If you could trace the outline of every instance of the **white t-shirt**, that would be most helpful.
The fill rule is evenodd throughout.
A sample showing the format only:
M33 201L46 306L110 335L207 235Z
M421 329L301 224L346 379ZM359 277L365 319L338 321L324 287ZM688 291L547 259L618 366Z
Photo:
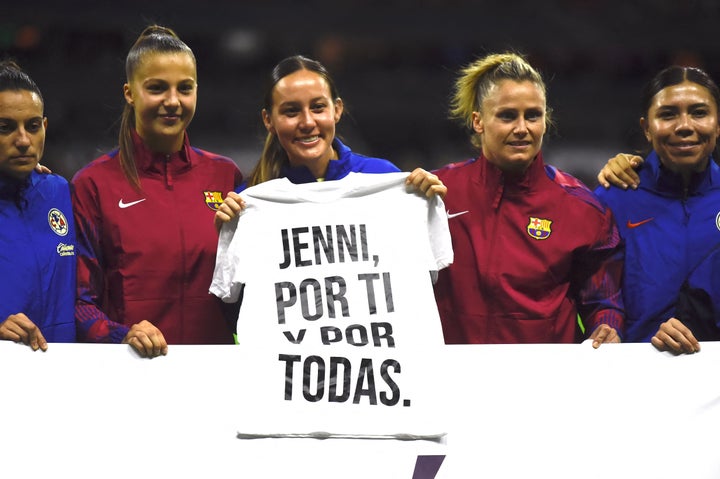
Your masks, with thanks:
M283 178L246 189L242 194L247 206L238 219L223 226L220 235L215 272L210 292L227 302L237 301L242 289L242 304L237 323L237 339L254 366L242 372L262 408L271 408L266 419L260 413L241 413L241 432L248 434L301 434L320 431L331 434L437 434L439 430L426 428L422 421L414 423L430 401L428 374L433 368L432 352L443 345L442 331L432 288L431 273L451 264L453 256L444 204L440 198L427 199L404 186L407 173L370 174L352 173L343 180L296 185Z

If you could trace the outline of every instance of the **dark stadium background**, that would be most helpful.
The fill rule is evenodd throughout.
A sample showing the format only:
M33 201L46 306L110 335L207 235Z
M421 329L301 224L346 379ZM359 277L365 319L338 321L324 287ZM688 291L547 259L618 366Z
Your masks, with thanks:
M199 62L199 107L189 131L193 145L228 155L247 173L257 158L264 134L258 113L266 75L279 59L298 52L323 61L334 75L348 111L337 130L355 151L386 158L407 170L417 165L431 168L472 156L466 132L447 119L447 105L455 70L483 53L511 49L526 54L545 76L557 126L545 139L545 160L579 176L594 188L595 174L611 154L639 147L637 125L639 92L644 82L661 68L676 62L700 66L720 80L720 3L715 0L638 0L634 1L554 0L530 1L408 0L293 1L289 0L209 1L41 1L4 3L0 17L0 54L17 59L38 83L45 96L49 128L44 163L68 178L81 166L116 144L117 122L122 106L121 86L124 81L124 56L139 32L150 22L172 26L194 51Z

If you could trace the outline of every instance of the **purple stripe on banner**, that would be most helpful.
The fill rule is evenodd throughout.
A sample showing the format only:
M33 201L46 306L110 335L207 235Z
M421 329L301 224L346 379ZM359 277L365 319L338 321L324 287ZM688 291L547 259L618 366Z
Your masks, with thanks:
M418 455L412 479L434 479L441 466L441 465L446 455Z

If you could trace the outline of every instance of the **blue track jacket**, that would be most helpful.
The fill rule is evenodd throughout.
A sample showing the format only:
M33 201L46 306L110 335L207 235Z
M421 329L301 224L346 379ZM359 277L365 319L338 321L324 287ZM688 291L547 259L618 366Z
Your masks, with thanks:
M19 194L16 181L0 178L0 223L2 227L0 234L0 323L10 315L22 312L39 327L48 342L74 342L76 338L74 316L76 281L75 230L68 183L62 176L39 174L33 171Z
M661 323L674 316L677 300L683 284L710 251L720 244L720 168L711 158L705 171L694 176L688 189L684 190L680 177L661 167L657 154L653 151L646 159L639 171L640 184L637 190L612 187L607 190L599 186L595 192L611 209L615 215L620 233L626 244L626 252L623 285L624 303L627 312L624 342L648 342L657 331Z

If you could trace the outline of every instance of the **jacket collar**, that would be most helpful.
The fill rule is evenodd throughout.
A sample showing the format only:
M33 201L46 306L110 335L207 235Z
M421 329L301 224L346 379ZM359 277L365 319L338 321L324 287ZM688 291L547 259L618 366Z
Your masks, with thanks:
M720 168L710 156L708 166L705 170L693 174L686 192L681 175L664 168L656 152L652 151L647 157L642 167L640 185L643 186L642 176L647 175L651 181L649 182L648 187L654 186L655 190L665 195L678 196L691 195L710 188L714 186L720 188Z
M350 170L351 162L351 152L349 148L342 143L338 138L333 139L333 147L338 154L338 158L329 161L324 178L326 180L335 180L344 176ZM281 166L280 177L285 177L293 183L296 184L311 183L317 181L315 177L307 167L303 166L294 167L288 164Z
M489 192L491 196L489 199L494 208L497 208L504 197L521 196L526 194L533 189L539 177L544 170L544 164L542 156L542 152L538 152L535 158L523 174L510 176L506 174L496 166L491 163L481 154L478 162L481 166L481 177L477 180L484 183L485 191Z
M481 179L486 185L490 187L499 185L514 190L526 191L532 188L538 176L544 169L544 164L542 152L538 152L535 158L526 170L522 175L507 175L501 170L493 164L483 155L479 156L480 163L484 165Z
M144 141L139 136L135 130L131 130L134 149L134 157L136 166L138 170L149 174L166 174L166 169L173 174L181 173L191 168L191 156L189 152L190 147L188 135L185 133L183 145L180 151L169 154L154 152L149 149Z

